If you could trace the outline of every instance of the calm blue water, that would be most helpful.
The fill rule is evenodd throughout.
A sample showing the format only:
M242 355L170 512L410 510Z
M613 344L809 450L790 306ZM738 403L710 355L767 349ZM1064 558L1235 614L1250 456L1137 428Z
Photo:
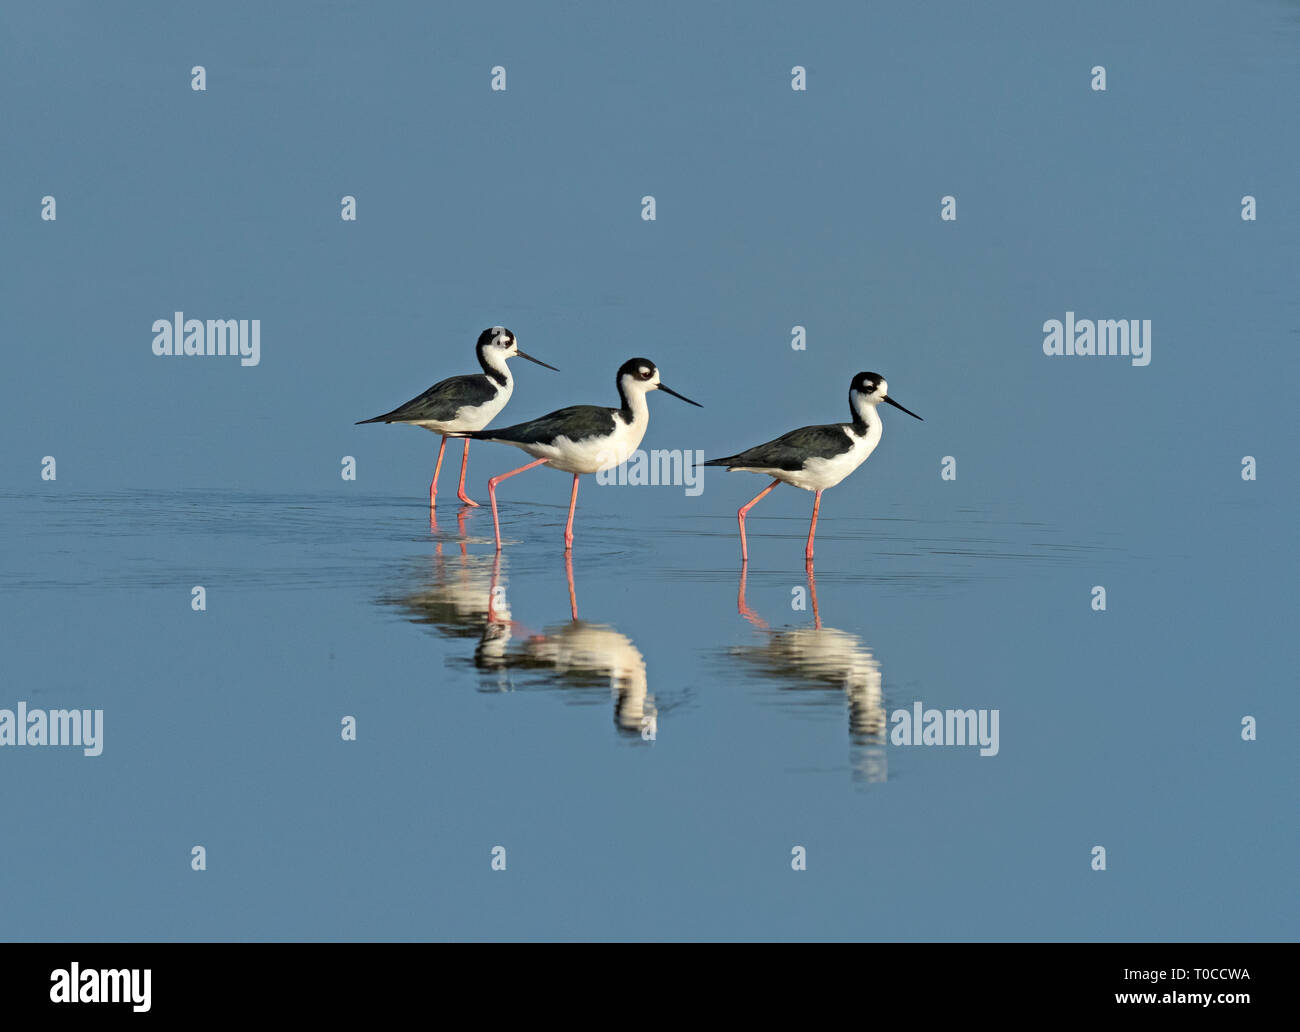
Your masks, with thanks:
M1300 6L1261 3L925 10L903 5L679 5L657 13L504 3L489 12L414 4L195 7L8 4L0 14L2 315L4 707L103 709L103 755L62 748L0 748L6 939L1295 939L1296 645L1296 255ZM802 424L844 419L851 375L875 369L923 423L887 408L880 449L823 500L813 585L802 562L811 495L783 486L752 511L743 607L734 514L766 481L710 468L696 497L679 486L581 486L571 572L560 549L570 477L540 469L501 485L504 553L494 561L491 512L455 503L456 444L433 527L426 502L437 437L408 427L352 426L473 365L474 336L499 322L560 374L515 362L516 393L500 424L576 402L614 404L613 370L640 354L703 410L655 394L645 447L728 454ZM186 317L261 319L261 363L152 355L152 323ZM1152 320L1152 361L1043 355L1043 322L1077 317ZM999 711L999 751L892 744L891 714L924 707ZM526 458L499 445L472 447L469 492ZM342 195L357 197L357 222L339 220ZM939 220L942 196L957 197L957 222ZM808 91L789 89L794 64L808 68ZM507 92L488 89L495 64L507 67ZM1107 66L1107 92L1088 88L1095 64ZM1257 197L1258 221L1239 218L1244 194Z

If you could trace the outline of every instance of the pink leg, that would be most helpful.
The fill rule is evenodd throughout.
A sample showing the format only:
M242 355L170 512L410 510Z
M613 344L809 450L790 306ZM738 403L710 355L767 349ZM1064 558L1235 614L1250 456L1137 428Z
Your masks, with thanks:
M509 472L502 474L490 479L488 485L492 511L493 512L496 549L500 552L501 546L501 541L495 491L497 483L549 461L545 459L539 459L526 465Z
M806 559L810 564L814 557L814 541L822 491L818 490L815 494L815 498L808 539L806 549Z
M779 479L774 481L738 511L738 520L742 552L742 563L747 563L747 545L745 529L745 520L747 512L780 483Z
M814 568L812 559L808 559L806 565L806 571L808 578L809 585L814 617L815 628L821 630L821 622L818 607Z
M571 553L566 551L565 558L566 571L571 605L571 614L572 620L576 622L578 619L578 612L576 602L576 594L573 575Z
M567 554L571 552L573 540L573 522L579 483L579 474L574 474L568 518L565 533L565 553Z
M432 509L436 504L437 486L446 445L446 437L442 436L433 478L430 485L430 505Z
M465 493L464 485L467 467L468 457L468 450L470 442L470 438L464 438L464 449L458 489L458 499L469 506L477 507L478 503L469 498Z

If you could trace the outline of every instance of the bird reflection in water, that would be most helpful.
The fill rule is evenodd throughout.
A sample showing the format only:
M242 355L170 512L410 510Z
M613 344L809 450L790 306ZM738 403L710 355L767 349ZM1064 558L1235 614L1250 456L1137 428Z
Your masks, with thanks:
M380 598L378 604L398 607L412 623L428 627L449 638L478 638L488 618L490 587L500 572L500 564L484 556L469 554L464 540L464 508L459 518L462 532L459 554L444 555L442 541L436 542L434 554L421 565L414 578L404 577L401 590ZM415 587L408 582L415 579Z
M847 701L853 777L870 782L885 782L887 775L886 736L887 724L881 667L858 636L822 625L818 605L814 572L811 562L807 566L808 586L814 621L813 626L775 630L746 604L746 564L741 567L738 594L738 612L764 635L759 644L733 647L731 653L784 690L832 690L844 693Z
M457 521L459 532L458 542L461 555L467 555L468 532L466 526L466 517L470 510L469 506L462 505L457 514ZM430 507L429 524L431 532L437 535L441 535L436 508ZM435 547L435 554L441 555L443 542L438 540Z
M612 627L580 620L578 614L571 557L565 557L571 618L569 623L536 632L513 618L508 601L501 552L491 558L466 552L462 539L461 555L443 556L440 543L432 559L431 571L418 588L380 601L400 607L412 622L429 626L447 636L479 639L472 658L485 690L502 691L540 687L564 690L574 702L588 701L584 691L608 687L612 697L614 725L629 740L652 742L657 734L658 709L648 688L645 658L629 638Z
M656 738L658 710L648 688L645 658L629 638L609 626L587 622L579 619L571 556L566 554L565 563L572 622L533 633L509 616L503 586L495 577L489 595L487 622L474 659L481 670L542 672L551 687L569 690L607 686L612 694L614 725L622 735L648 743Z

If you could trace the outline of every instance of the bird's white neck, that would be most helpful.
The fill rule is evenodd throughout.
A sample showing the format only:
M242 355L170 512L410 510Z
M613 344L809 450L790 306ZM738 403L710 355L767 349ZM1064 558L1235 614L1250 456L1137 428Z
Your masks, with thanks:
M632 426L641 428L643 432L648 422L648 416L649 410L646 396L647 391L634 384L625 382L620 385L620 392L622 403L621 414Z
M863 424L869 430L880 427L881 421L877 411L878 405L867 400L854 391L851 398L851 409L858 423Z
M502 386L509 387L512 381L511 375L505 355L496 348L484 349L480 357L480 361L488 375L497 374L491 377L499 382L504 380Z

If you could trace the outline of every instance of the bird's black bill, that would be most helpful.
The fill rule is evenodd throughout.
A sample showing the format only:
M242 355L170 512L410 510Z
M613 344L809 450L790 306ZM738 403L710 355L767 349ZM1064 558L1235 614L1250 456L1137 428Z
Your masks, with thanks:
M890 397L886 396L883 400L887 403L916 418L923 421L923 418L903 406Z
M660 383L657 388L694 406L699 407L703 406L697 403Z
M554 371L560 371L556 368L517 349L516 354L520 357Z

